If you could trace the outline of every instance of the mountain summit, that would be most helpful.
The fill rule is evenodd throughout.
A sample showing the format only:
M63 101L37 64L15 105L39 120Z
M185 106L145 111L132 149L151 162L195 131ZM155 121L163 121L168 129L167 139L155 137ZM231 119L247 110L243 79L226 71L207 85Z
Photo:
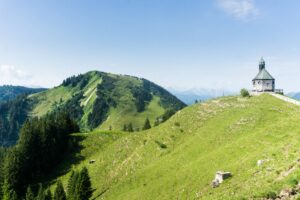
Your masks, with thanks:
M152 125L165 114L170 113L175 113L186 105L172 95L167 91L161 87L145 79L126 75L117 75L103 72L93 71L85 74L71 77L64 80L60 86L44 92L29 96L34 103L32 108L31 115L36 116L41 116L52 110L66 108L74 118L78 121L82 129L107 129L121 130L127 124L132 124L133 128L137 130L142 128L144 121L148 118Z
M130 131L137 131L142 129L146 120L149 120L151 126L157 125L167 119L176 112L186 106L185 104L161 87L145 79L126 75L118 75L109 73L94 71L67 78L60 86L38 93L30 95L26 98L26 103L22 101L15 106L19 109L22 114L22 120L18 121L18 117L14 120L20 124L24 122L24 116L35 117L40 117L52 112L60 110L65 110L79 123L81 130L91 130L95 129L108 130L123 130L124 127L130 127ZM7 128L6 133L9 132L13 137L6 136L15 141L18 131L13 124L12 126ZM8 111L2 113L9 113L9 106L5 106ZM7 120L3 114L3 121ZM6 124L11 124L13 123L2 122ZM26 105L26 110L24 107Z

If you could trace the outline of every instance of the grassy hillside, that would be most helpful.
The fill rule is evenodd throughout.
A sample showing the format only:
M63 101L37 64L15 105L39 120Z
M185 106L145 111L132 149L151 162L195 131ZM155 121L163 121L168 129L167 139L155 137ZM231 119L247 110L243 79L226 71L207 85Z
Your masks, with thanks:
M146 119L149 118L153 126L156 119L163 115L169 109L177 111L185 106L182 102L162 88L149 81L135 77L123 75L117 75L101 72L93 71L82 75L71 77L65 80L63 84L47 91L32 95L29 97L32 102L32 110L30 113L31 116L42 116L56 109L64 108L77 118L77 120L83 130L98 129L107 130L111 129L116 130L122 130L124 125L131 123L135 129L141 129Z
M84 134L77 134L73 136L80 143L73 154L67 156L65 162L61 164L51 176L50 180L55 181L58 177L66 185L70 169L79 169L85 166L89 169L93 185L95 199L232 199L244 199L265 197L269 193L273 191L277 193L282 189L292 187L300 178L299 160L300 156L300 107L287 103L268 95L248 98L228 97L210 101L206 103L190 106L180 111L165 123L148 131L130 134L111 132L95 132ZM230 171L234 176L223 183L219 188L213 189L211 183L217 170ZM258 160L266 160L261 167L256 166ZM96 160L95 164L89 164L89 160Z

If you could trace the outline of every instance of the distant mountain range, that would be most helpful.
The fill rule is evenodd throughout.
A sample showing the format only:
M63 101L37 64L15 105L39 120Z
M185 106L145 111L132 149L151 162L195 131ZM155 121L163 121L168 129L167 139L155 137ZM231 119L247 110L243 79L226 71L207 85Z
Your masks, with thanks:
M0 86L0 101L4 101L11 100L15 98L19 95L26 94L31 94L40 92L46 90L45 88L30 88L22 86L18 86L4 85L5 86Z
M292 93L289 93L286 95L292 98L300 100L300 92L290 92Z
M185 103L189 105L193 104L196 100L199 101L204 101L206 100L224 96L227 96L237 94L237 93L231 91L215 89L209 89L199 88L184 90L180 90L172 88L168 88L168 92L169 91L179 99Z

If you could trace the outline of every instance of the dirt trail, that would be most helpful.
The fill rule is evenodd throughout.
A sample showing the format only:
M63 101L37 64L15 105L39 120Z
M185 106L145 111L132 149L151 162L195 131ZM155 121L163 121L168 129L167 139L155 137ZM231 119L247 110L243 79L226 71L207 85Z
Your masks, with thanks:
M300 106L300 101L298 101L294 99L290 98L286 96L274 93L270 93L271 95L277 98L290 103Z

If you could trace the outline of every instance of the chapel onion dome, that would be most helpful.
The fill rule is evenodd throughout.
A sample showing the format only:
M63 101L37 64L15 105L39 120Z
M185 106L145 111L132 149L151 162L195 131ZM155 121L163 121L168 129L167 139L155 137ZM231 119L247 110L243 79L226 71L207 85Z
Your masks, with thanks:
M264 57L262 57L259 63L259 70L265 69L265 60L262 58Z

